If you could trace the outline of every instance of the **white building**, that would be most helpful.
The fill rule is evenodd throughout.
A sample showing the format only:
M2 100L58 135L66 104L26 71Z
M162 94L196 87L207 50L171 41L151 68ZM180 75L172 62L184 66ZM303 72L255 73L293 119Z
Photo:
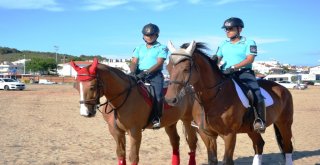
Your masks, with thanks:
M319 66L311 67L310 68L309 74L320 74L320 64Z
M110 59L109 60L100 62L102 64L104 64L113 67L121 69L126 73L129 73L130 71L130 69L127 62L129 61L124 59L120 60ZM69 63L65 63L63 64L58 64L58 69L57 71L59 76L70 76L75 77L77 74L75 70L73 69ZM93 61L75 61L75 64L79 66L80 67L85 67L93 63L91 62Z
M129 60L125 59L116 60L112 59L109 59L109 61L103 61L100 63L113 67L118 68L122 70L126 73L130 73L130 69L128 64Z
M282 65L277 61L275 60L271 60L273 61L255 61L253 64L253 70L255 70L262 74L267 74L275 72L277 73L280 69L281 70L283 69L279 67Z

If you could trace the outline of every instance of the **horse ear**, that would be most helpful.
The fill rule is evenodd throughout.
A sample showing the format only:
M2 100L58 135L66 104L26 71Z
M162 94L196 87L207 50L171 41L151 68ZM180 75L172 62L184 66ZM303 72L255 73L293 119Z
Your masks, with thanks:
M168 46L168 48L171 53L176 51L176 49L172 43L170 39L168 42L167 48Z
M96 68L98 63L98 59L96 57L95 59L94 57L93 62L89 69L89 73L95 73Z
M196 46L196 42L193 40L189 45L187 49L186 50L187 53L191 55L192 55L194 51Z
M81 68L77 65L76 65L71 59L70 64L75 70L76 71L78 72Z

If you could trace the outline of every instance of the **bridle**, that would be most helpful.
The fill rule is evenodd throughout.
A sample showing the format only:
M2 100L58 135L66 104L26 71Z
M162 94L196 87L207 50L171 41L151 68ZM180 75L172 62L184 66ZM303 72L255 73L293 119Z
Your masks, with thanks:
M95 105L97 105L97 109L102 113L99 108L102 106L107 104L111 106L112 108L111 110L107 112L107 108L105 108L105 113L108 114L115 110L116 110L123 106L126 101L128 98L131 92L132 87L133 87L130 77L128 77L129 83L129 87L125 89L114 97L110 99L107 99L104 103L100 104L100 97L101 97L100 93L101 91L99 90L102 90L104 86L103 85L101 82L99 77L98 74L94 75L86 74L81 74L77 76L88 76L93 78L89 80L96 79L97 83L96 87L96 91L99 92L99 94L97 94L95 98L91 99L83 100L79 100L80 104ZM114 100L118 98L124 94L126 94L125 98L119 106L115 107L111 104L110 103Z
M172 84L178 84L182 86L184 88L188 86L191 86L189 82L190 82L190 77L191 79L192 70L191 72L193 65L194 67L194 63L191 56L184 55L180 54L171 54L171 56L181 56L186 57L182 60L180 60L180 61L173 64L173 67L182 61L187 60L191 61L190 62L190 67L188 79L185 81L169 80L169 85Z
M92 99L82 100L79 101L80 104L95 105L100 104L100 94L97 94L95 98ZM99 92L100 92L100 90L102 86L100 83L98 76L99 75L85 74L79 74L76 76L85 76L90 77L92 78L86 81L88 81L93 79L97 79L96 91Z
M171 56L173 55L180 56L184 56L183 60L181 60L173 64L173 66L174 66L180 63L181 61L188 60L190 61L189 77L188 77L187 81L179 81L175 80L169 81L169 86L172 82L172 84L178 84L182 86L182 88L177 96L180 97L185 93L186 87L190 87L193 88L193 85L190 84L190 80L192 73L192 67L196 65L195 64L192 57L190 56L179 54L171 54ZM221 90L221 86L226 82L224 81L222 81L218 83L211 87L205 87L205 88L200 90L200 91L209 90L213 89L218 88L217 92L216 93L213 97L212 99L215 99L218 95L222 89ZM196 99L202 106L203 102L203 101L200 100L200 97L199 92L195 92L198 96L198 100L196 97ZM201 91L200 93L202 93Z

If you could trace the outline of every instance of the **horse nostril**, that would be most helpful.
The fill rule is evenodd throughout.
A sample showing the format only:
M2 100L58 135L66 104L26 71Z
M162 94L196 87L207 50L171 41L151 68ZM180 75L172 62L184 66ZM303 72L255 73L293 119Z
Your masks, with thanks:
M173 104L175 104L179 101L178 100L177 98L173 98L172 101Z

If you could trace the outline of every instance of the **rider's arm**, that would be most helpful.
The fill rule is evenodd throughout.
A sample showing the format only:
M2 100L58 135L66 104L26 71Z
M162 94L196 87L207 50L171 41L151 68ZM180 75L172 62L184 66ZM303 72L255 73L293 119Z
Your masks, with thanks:
M161 70L161 69L163 66L165 59L163 58L157 58L157 63L154 65L149 69L148 70L147 72L150 73L155 72L159 70Z
M137 68L138 60L138 58L134 57L133 57L130 65L130 69L131 73L135 73Z
M246 53L247 55L245 59L239 63L235 65L234 64L234 68L241 68L245 66L253 63L255 58L256 55L257 57L257 47L255 41L251 40L248 40L247 42Z
M250 54L248 55L247 55L245 59L239 63L235 65L234 66L235 69L244 67L245 66L249 64L252 64L254 60L255 56L255 55Z

